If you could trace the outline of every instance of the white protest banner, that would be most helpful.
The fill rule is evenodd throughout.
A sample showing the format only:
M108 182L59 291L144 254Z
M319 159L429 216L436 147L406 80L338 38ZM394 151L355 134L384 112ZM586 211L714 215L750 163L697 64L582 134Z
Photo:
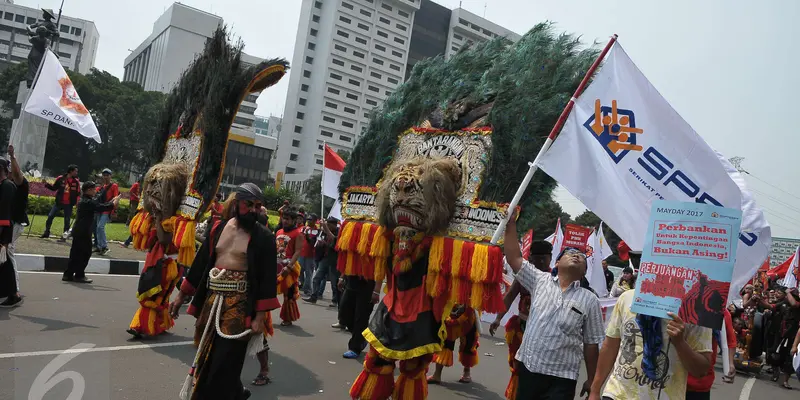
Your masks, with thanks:
M75 130L81 135L101 143L100 135L88 110L83 104L66 72L53 52L48 49L43 58L38 77L25 107L24 111L65 127Z

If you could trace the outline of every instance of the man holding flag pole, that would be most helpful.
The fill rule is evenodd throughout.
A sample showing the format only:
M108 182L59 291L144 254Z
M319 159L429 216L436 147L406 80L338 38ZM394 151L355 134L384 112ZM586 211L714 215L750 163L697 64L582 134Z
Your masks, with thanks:
M713 150L660 96L620 47L615 34L589 70L548 137L511 202L510 209L515 207L539 165L605 221L635 250L642 250L652 200L678 200L739 208L743 210L739 255L736 260L730 292L737 293L742 284L735 277L750 277L767 255L771 243L769 226L738 175L721 155ZM664 393L668 399L684 399L686 395L686 378L688 373L698 377L706 375L710 360L710 330L685 325L676 315L667 320L630 313L629 308L633 290L618 301L608 328L606 343L602 351L590 398L598 400L607 377L614 372L602 396L615 400L644 397L659 398ZM585 87L606 55L608 59L590 87ZM495 232L493 243L499 240L508 217ZM630 379L632 375L643 376L641 380ZM554 140L563 127L564 135ZM618 360L621 343L624 352ZM643 341L651 344L645 348Z

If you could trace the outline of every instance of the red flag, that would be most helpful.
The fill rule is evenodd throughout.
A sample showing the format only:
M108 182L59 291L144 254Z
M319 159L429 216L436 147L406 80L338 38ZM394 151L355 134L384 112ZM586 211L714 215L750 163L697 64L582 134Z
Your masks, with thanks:
M532 242L533 234L533 229L531 229L523 236L522 241L522 255L525 260L529 259Z
M620 241L617 247L617 249L619 256L620 260L624 261L628 261L630 257L629 253L631 250L629 246L624 241Z
M792 255L792 256L780 265L768 271L767 273L770 278L774 277L783 278L788 271L796 255Z
M562 249L569 247L575 248L585 253L587 248L588 239L592 230L582 226L571 224L567 224L565 227L565 236Z
M322 179L322 194L335 199L339 197L338 187L341 176L346 164L340 156L331 148L326 144L324 147L324 169Z

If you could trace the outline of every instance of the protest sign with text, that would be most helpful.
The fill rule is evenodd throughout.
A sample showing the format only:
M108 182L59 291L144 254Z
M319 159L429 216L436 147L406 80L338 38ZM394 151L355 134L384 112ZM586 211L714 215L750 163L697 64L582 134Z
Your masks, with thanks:
M568 248L575 248L580 250L585 253L587 249L587 243L592 230L583 226L571 224L567 224L565 227L565 234L563 244L561 249Z
M657 200L653 202L631 311L663 318L670 312L679 315L686 323L720 329L723 317L722 310L726 304L735 260L742 215L741 210L696 203Z

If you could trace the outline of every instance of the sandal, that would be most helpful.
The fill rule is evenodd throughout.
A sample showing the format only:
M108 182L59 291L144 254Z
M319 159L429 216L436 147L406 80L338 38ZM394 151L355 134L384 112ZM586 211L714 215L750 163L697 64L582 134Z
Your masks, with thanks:
M462 376L458 381L458 382L463 383L472 383L471 377Z
M734 383L735 375L726 375L722 377L723 382L731 384Z
M430 385L437 385L441 383L441 381L434 378L432 377L434 376L431 376L427 377L427 383Z
M260 374L256 376L256 378L250 383L254 386L263 386L268 384L271 383L271 379L266 375L264 374Z
M783 382L781 386L785 389L790 390L792 390L793 389L791 385L787 382Z

